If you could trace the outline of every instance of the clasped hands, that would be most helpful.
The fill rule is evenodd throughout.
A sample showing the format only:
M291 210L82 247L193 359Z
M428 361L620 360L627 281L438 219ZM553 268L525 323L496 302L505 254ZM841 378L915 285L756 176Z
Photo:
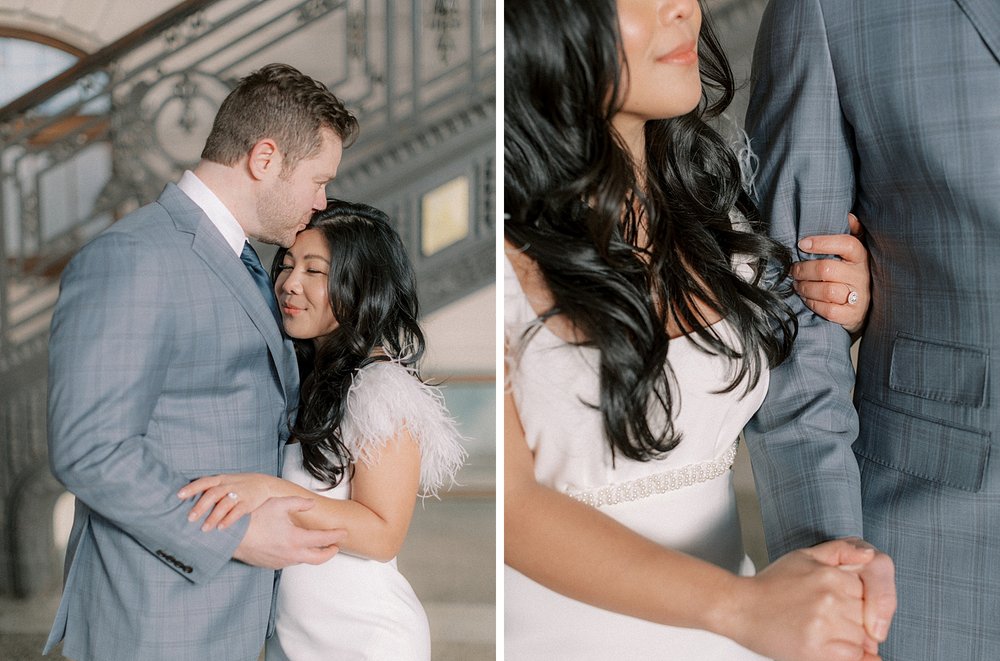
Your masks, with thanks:
M896 606L894 568L892 559L859 538L846 538L787 553L751 579L743 579L742 590L737 591L734 608L756 609L752 616L737 617L732 638L779 661L878 661L878 644L885 640Z
M316 501L304 497L280 495L279 478L261 474L244 473L208 476L195 480L181 489L176 495L183 500L202 494L188 516L188 520L194 522L211 512L202 525L203 531L226 528L248 513L251 520L242 541L233 554L233 558L250 565L271 569L279 569L296 564L322 564L334 556L347 535L345 530L314 530L305 528L296 521L296 513L311 509Z

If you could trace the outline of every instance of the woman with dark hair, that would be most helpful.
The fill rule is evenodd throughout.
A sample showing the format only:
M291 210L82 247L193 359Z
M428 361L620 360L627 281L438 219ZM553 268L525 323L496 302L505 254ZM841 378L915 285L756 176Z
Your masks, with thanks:
M738 159L706 121L729 105L734 87L728 64L696 0L507 0L505 7L505 327L507 366L505 414L505 649L509 659L762 659L824 660L873 658L878 649L863 625L863 586L856 570L873 557L873 550L842 540L787 554L755 577L742 545L730 470L741 429L763 401L771 368L787 357L797 323L785 301L790 255L763 233L763 223L742 185ZM845 261L841 274L858 275Z
M285 446L282 479L262 474L226 474L197 479L178 494L184 499L202 493L189 518L195 521L210 511L202 529L224 528L273 497L304 496L316 502L312 508L298 514L304 527L347 530L339 555L321 565L296 565L283 570L277 598L276 633L267 643L268 661L347 658L429 660L430 640L426 616L410 586L396 568L395 557L404 540L418 493L431 495L450 482L464 459L464 450L439 392L421 381L415 368L425 348L419 323L414 273L401 241L384 213L367 205L330 200L326 209L317 213L290 248L278 251L272 272L285 332L295 340L301 375L300 407L292 428L292 441Z

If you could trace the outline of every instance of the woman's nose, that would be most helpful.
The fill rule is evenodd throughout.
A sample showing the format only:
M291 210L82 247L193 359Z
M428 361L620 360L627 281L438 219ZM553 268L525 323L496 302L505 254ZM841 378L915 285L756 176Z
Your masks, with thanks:
M287 276L282 279L279 279L276 283L276 288L279 293L286 293L291 294L299 292L299 279L295 275L294 270L286 272Z
M690 19L694 14L698 7L698 0L664 0L659 12L661 22L666 24L672 21Z

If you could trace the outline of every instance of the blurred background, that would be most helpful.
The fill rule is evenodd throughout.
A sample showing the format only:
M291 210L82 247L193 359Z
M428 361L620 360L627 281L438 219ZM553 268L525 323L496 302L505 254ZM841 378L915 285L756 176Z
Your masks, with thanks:
M382 207L395 221L416 267L429 350L422 374L443 384L446 400L468 441L470 461L459 476L460 487L418 503L410 534L398 562L429 613L436 660L493 660L495 653L495 167L495 4L489 0L0 0L0 487L0 660L37 660L58 603L65 545L72 516L72 497L48 474L45 417L48 327L62 269L80 245L125 214L157 198L165 183L196 163L218 106L238 78L269 62L287 62L328 85L358 117L362 135L346 155L329 194ZM266 265L272 250L257 246Z

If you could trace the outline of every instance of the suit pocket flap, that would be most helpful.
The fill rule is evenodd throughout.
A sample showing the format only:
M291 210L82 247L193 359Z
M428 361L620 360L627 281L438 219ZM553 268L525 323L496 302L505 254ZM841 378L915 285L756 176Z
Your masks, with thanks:
M985 398L989 356L986 350L974 347L950 344L899 334L894 341L889 376L889 387L896 391L932 400L959 404L978 408L982 406Z
M973 430L959 428L934 420L907 413L863 399L859 410L862 432L854 448L857 454L875 462L936 483L974 492L981 488L990 452L990 435Z

